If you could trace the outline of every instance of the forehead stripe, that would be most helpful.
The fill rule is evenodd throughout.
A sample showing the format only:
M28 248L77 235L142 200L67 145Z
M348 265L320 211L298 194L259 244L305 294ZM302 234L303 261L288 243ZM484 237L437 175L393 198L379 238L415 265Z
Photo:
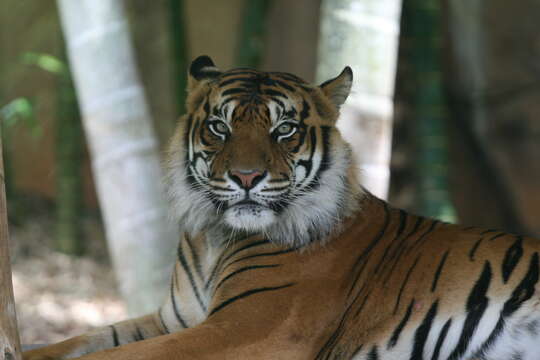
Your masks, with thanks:
M263 93L266 95L277 96L287 98L287 96L281 92L273 89L264 89Z
M276 83L280 86L284 88L289 91L294 92L297 90L293 87L284 82L279 80L275 80Z
M303 100L302 109L301 114L300 112L300 117L302 122L309 116L310 108L310 107L306 100Z
M252 78L243 76L241 77L233 78L226 80L222 81L219 85L220 87L224 87L238 81L248 81Z
M221 78L227 78L231 76L244 75L252 75L257 74L257 72L253 70L245 69L241 69L243 70L232 70L226 73L222 74Z
M278 99L273 97L272 100L273 101L282 109L282 112L285 108L285 104L282 101Z
M222 94L222 96L233 95L233 94L246 93L246 89L244 88L230 88L232 89L225 90Z

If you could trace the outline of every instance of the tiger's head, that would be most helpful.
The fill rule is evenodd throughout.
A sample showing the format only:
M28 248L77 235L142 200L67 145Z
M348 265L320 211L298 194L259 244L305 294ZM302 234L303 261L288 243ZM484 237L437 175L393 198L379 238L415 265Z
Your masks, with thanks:
M221 72L208 56L199 56L190 66L188 87L187 114L182 117L169 147L167 167L167 183L174 210L185 230L193 234L203 231L214 234L223 239L223 234L231 236L237 233L261 233L274 242L299 246L328 236L351 210L355 203L354 195L360 193L354 173L350 147L342 138L335 126L340 107L348 96L352 82L352 70L347 66L340 75L316 87L291 74L278 72L263 72L242 68Z

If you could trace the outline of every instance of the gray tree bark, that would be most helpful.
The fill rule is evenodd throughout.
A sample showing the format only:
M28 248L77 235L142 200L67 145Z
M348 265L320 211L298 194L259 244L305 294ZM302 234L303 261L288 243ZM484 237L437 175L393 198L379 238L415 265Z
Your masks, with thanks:
M21 360L20 347L20 341L17 329L16 313L13 292L9 251L7 214L4 179L4 175L1 134L0 128L0 360Z
M158 149L150 115L136 67L123 0L57 0L61 18L85 130L91 152L93 171L106 229L109 247L121 291L128 305L130 315L138 315L155 310L160 304L166 292L173 262L177 237L172 225L168 222L167 207L162 188Z
M338 125L345 139L351 143L357 158L361 182L369 190L381 198L387 198L389 185L389 166L391 145L394 85L397 57L401 4L401 0L323 0L321 10L321 25L319 45L319 64L316 78L320 82L337 75L345 65L351 66L354 73L354 82L352 94L342 108Z

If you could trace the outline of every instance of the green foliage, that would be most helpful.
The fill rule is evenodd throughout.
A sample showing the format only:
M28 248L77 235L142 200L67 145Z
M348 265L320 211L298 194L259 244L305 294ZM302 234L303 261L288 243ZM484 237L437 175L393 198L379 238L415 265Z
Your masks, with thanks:
M267 0L248 0L245 6L242 27L240 32L240 36L236 62L239 66L257 68L260 64L262 59L264 47L264 38L266 30L266 19L270 2Z
M36 66L45 71L54 74L61 76L69 76L69 70L66 64L58 58L50 54L30 52L23 53L22 60L24 64Z
M56 233L55 244L56 250L73 255L80 255L84 253L84 244L81 238L80 218L82 206L82 197L81 192L82 184L80 163L83 153L83 136L76 95L67 61L53 55L44 53L27 52L22 55L22 63L36 67L55 76L58 81L57 96L57 109L55 141L56 173ZM32 125L36 123L31 103L26 98L16 99L12 106L5 111L11 115L11 118L23 118Z
M34 137L38 137L42 135L43 130L42 127L36 119L34 112L35 104L31 99L24 97L18 97L1 107L0 108L0 118L3 128L7 130L19 124L26 126ZM7 133L2 136L7 136Z

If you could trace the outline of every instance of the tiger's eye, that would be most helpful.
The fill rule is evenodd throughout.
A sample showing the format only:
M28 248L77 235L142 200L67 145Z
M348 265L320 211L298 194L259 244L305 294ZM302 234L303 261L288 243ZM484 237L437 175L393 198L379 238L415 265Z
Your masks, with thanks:
M215 125L216 130L221 133L225 133L224 134L228 132L228 128L226 124L222 122L216 122Z
M293 126L292 125L288 123L284 123L277 128L277 132L282 135L288 134L289 133L293 130Z

